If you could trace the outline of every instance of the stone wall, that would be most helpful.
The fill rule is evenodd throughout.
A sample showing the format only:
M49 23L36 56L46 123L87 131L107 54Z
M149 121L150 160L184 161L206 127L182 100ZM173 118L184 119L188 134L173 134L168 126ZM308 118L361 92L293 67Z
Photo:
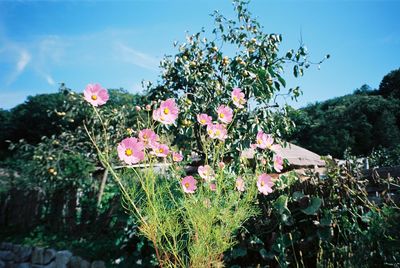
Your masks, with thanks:
M105 268L105 263L102 261L97 261L89 262L77 256L74 256L69 250L58 251L49 248L33 247L12 244L3 242L4 243L0 243L0 268Z

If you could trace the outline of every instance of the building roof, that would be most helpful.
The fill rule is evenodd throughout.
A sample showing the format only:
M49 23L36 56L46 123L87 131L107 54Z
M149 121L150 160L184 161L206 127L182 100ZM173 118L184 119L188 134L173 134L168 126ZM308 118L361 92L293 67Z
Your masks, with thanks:
M288 160L290 165L296 167L310 167L321 166L319 167L325 166L325 161L321 160L321 156L317 154L299 146L295 145L291 143L287 143L287 146L285 147L280 148L276 150L276 153L282 157Z

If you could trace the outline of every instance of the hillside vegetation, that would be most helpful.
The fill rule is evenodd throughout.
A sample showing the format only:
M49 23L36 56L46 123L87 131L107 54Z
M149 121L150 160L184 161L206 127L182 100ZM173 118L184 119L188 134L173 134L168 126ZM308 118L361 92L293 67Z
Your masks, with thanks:
M330 155L340 158L344 156L344 152L349 149L353 155L363 156L368 155L375 150L381 148L385 148L392 149L398 145L400 140L400 69L388 73L380 84L379 89L372 89L368 86L364 85L352 94L309 105L299 110L293 110L292 114L297 127L294 133L289 137L292 141L321 155Z

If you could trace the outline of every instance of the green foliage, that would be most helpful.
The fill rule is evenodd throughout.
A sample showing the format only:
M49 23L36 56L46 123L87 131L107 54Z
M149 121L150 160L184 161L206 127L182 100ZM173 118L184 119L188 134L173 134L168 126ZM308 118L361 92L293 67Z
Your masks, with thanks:
M10 187L43 189L48 203L61 192L80 193L77 215L73 215L77 228L71 230L67 220L63 218L57 222L64 226L55 232L49 223L35 229L28 235L13 239L23 243L72 249L77 254L90 259L107 259L109 265L116 265L116 257L124 267L165 265L199 267L228 265L234 267L256 266L307 267L349 267L397 265L400 258L398 222L400 218L399 207L392 202L391 187L400 183L396 179L378 180L376 184L388 187L378 193L381 205L374 204L366 191L370 185L366 180L356 180L354 171L338 167L329 161L326 176L311 175L307 180L300 180L293 171L276 177L274 192L266 196L257 195L256 174L273 171L271 164L272 152L258 153L254 161L241 160L238 154L252 143L258 130L272 133L276 139L284 136L293 129L292 116L298 127L293 136L298 143L319 153L341 156L346 148L352 147L357 154L366 154L378 146L390 146L399 142L399 100L384 98L364 86L353 95L335 99L296 111L288 107L274 107L275 98L286 86L283 74L284 63L293 62L293 76L300 76L309 65L305 46L280 55L279 46L283 38L278 34L264 34L261 26L250 15L244 2L234 1L238 19L230 20L217 13L213 14L216 25L212 42L203 38L204 32L188 36L187 43L178 45L179 52L173 57L168 57L162 62L163 74L159 86L149 86L148 97L128 94L122 90L110 90L110 101L100 109L93 109L79 96L63 85L58 94L31 97L26 103L10 111L0 111L0 117L5 123L0 126L0 137L12 137L14 141L28 137L27 141L12 145L14 156L6 163L8 167L19 172L22 177L10 178ZM173 164L166 171L154 172L155 157L149 157L147 169L119 168L115 147L122 138L136 135L139 128L154 127L163 135L162 142L173 141L174 150L185 149L187 154L183 164ZM195 122L198 113L214 114L219 104L230 104L230 93L234 87L241 87L249 101L246 108L236 110L234 122L229 128L230 138L224 143L211 141ZM199 185L195 195L183 194L180 179L185 175L184 166L194 163L187 153L192 149L200 154L204 163L209 164L216 170L216 192L211 191L207 182ZM176 98L182 108L176 128L152 125L150 109L143 109L144 104L156 105L150 101L169 98ZM397 163L398 147L391 151L374 149L374 161L380 165ZM242 174L247 186L245 195L235 190L235 178ZM107 169L116 180L108 181L101 192L99 174ZM288 96L296 99L301 93L299 88L288 89ZM228 50L234 49L235 55L224 54L222 48ZM391 86L392 75L382 84ZM92 133L90 142L83 125ZM46 206L46 213L51 214L53 206ZM220 161L227 163L224 168L217 166ZM29 133L24 132L25 126L32 126ZM122 208L129 210L134 217L127 215ZM1 231L0 238L12 239L5 235ZM135 104L142 108L140 112L135 109ZM93 149L92 142L99 147ZM123 207L119 204L122 197Z
M378 148L379 146L388 148L400 142L400 113L400 104L399 100L391 99L386 99L378 95L357 93L357 94L340 97L334 99L308 106L298 111L294 110L290 111L297 128L290 138L296 143L317 153L323 155L330 155L341 158L344 152L347 148L351 148L352 152L357 155L367 155L371 153L374 148Z
M104 190L100 190L101 180L104 170L96 156L95 151L82 126L84 122L95 127L101 125L99 121L93 120L92 109L88 106L81 96L62 85L58 93L31 97L28 102L9 111L1 111L0 115L8 120L2 125L0 134L10 139L15 131L22 133L25 127L20 124L11 124L11 118L18 121L21 116L25 120L35 122L35 127L31 127L26 134L39 139L29 139L11 143L11 155L0 164L12 174L1 177L1 190L5 195L9 189L39 190L43 198L39 219L32 219L40 225L27 232L18 226L10 226L0 232L0 241L10 240L20 243L25 243L73 250L77 254L88 259L102 259L111 262L120 257L121 266L130 266L137 261L142 262L143 267L149 266L154 260L153 250L145 239L136 237L137 228L132 220L120 205L120 195L117 187L111 180L107 180ZM116 140L135 129L137 114L133 105L143 106L144 96L128 94L125 90L109 90L112 99L109 104L101 113L106 119L103 123L107 124L108 140ZM101 133L96 139L104 138ZM44 133L45 128L50 131ZM57 100L61 102L50 103ZM121 108L117 112L116 107Z
M399 69L391 71L391 72L386 75L385 75L380 84L378 93L385 97L392 97L398 99L400 98L400 67Z
M387 167L400 166L400 145L395 145L395 146L389 149L380 147L374 150L373 151L368 157L370 167Z
M269 150L258 154L253 164L240 159L240 152L255 142L256 133L262 130L278 138L294 126L288 116L288 106L280 107L274 104L277 94L287 86L283 76L284 63L292 63L294 76L302 76L305 69L309 67L306 48L301 44L300 48L280 55L279 47L283 37L278 34L265 34L260 24L252 18L245 1L233 1L237 16L234 20L228 19L217 12L213 14L215 25L213 32L215 38L210 41L204 37L204 31L188 36L186 43L176 45L179 51L175 56L167 56L161 63L162 73L160 85L149 84L148 91L149 99L159 102L168 98L173 98L177 100L180 110L178 121L175 126L162 126L149 119L149 109L137 113L141 120L137 123L138 129L151 128L161 135L161 142L169 144L168 140L186 155L193 152L200 156L200 160L216 171L216 192L210 190L210 183L201 183L193 196L182 193L181 179L184 175L183 166L174 164L164 176L155 175L153 169L158 159L145 149L146 159L140 163L146 167L144 171L134 166L123 168L127 171L116 170L115 151L117 136L108 135L108 114L93 106L94 122L101 122L100 126L85 128L97 151L101 163L112 175L120 187L126 206L137 219L141 233L153 243L160 266L172 267L189 267L221 266L224 252L236 243L232 236L245 221L256 214L254 203L257 196L256 179L259 174L273 171L273 151ZM231 92L236 87L240 87L249 103L245 108L235 108L233 123L227 122L228 138L221 141L210 139L206 131L197 122L196 116L204 112L213 116L220 105L230 106L232 102ZM242 194L235 190L235 178L240 175L246 182L246 192ZM290 175L279 181L277 186L282 188L292 184L294 180ZM302 93L298 88L288 90L285 94L295 99ZM235 55L227 56L221 49L235 49ZM219 162L226 163L226 168L216 167ZM137 131L125 136L136 137ZM316 208L314 203L310 211Z
M203 267L209 265L217 266L221 264L222 254L234 244L231 234L235 232L242 222L255 214L255 209L252 202L257 192L254 182L247 197L241 198L240 193L234 190L234 179L221 171L217 178L217 192L210 191L208 185L200 186L194 195L186 195L182 192L179 178L173 177L168 178L155 176L150 169L141 173L127 170L124 174L124 180L133 180L132 184L138 184L142 187L131 187L131 195L136 197L135 205L141 208L140 212L145 219L141 221L140 230L155 246L159 255L159 261L163 266L196 267ZM172 166L170 170L176 170L177 166ZM132 209L133 214L138 214Z
M381 179L371 182L354 177L356 170L339 167L329 159L327 165L327 171L324 177L310 173L308 178L304 180L293 180L291 184L274 192L273 194L260 198L260 203L263 210L261 217L256 217L246 223L237 237L240 242L234 248L225 253L225 262L231 267L250 267L265 266L294 267L380 267L396 265L399 261L400 255L400 235L398 223L400 219L400 209L392 198L400 194L396 187L400 183L398 178ZM372 187L382 187L377 193L368 194L368 190ZM284 179L282 174L278 181ZM372 202L373 197L377 203Z
M289 135L285 137L291 139L296 143L317 153L323 155L329 154L335 157L342 157L345 150L349 148L356 155L368 155L380 148L384 148L391 150L400 140L400 97L398 88L400 88L400 69L391 72L384 76L380 84L379 90L373 90L367 85L363 85L352 94L313 104L299 110L288 110L297 128Z
M230 137L226 142L227 150L224 156L238 160L235 156L237 151L249 147L249 141L261 129L268 133L272 133L277 139L293 128L293 124L288 115L288 106L277 107L275 99L279 93L295 99L302 93L298 87L285 90L284 67L288 66L293 67L294 76L303 75L305 69L309 67L307 50L303 44L296 50L291 49L287 53L279 51L283 36L273 33L265 33L263 27L252 16L245 1L233 1L236 14L236 18L228 19L216 11L213 15L215 26L212 32L214 38L209 38L207 34L203 31L187 36L185 43L176 43L179 52L172 56L167 56L161 63L162 73L160 85L154 86L150 85L148 90L149 98L157 100L173 97L179 100L179 106L182 107L174 134L174 144L185 150L192 150L204 157L204 151L201 142L201 129L197 124L196 115L203 113L210 115L214 114L219 105L231 103L231 93L233 88L238 87L242 89L248 102L244 109L235 109L235 120Z
M7 154L7 149L9 144L5 141L9 139L10 139L11 135L11 120L10 122L11 113L8 111L1 109L0 110L0 123L1 121L0 128L0 159L3 159Z
M53 94L44 94L28 97L26 102L17 106L10 111L11 117L9 118L12 129L12 135L10 138L13 142L24 139L33 144L40 142L42 136L49 136L60 133L60 118L54 114L49 113L61 107L66 99L64 95L59 93L55 93Z

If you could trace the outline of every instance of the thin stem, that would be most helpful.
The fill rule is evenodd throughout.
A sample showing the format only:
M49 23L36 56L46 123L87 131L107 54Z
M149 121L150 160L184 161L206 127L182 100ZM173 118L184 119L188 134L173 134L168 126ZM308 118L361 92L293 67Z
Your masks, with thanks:
M119 177L113 169L109 162L105 158L103 154L91 135L85 123L84 122L84 127L86 132L96 149L99 155L100 161L106 169L108 169L111 174L114 178L115 180L118 184L122 192L124 197L127 199L134 209L136 213L140 219L143 223L143 224L147 225L146 221L142 216L139 209L137 207L134 202L131 198L129 194L128 194Z

